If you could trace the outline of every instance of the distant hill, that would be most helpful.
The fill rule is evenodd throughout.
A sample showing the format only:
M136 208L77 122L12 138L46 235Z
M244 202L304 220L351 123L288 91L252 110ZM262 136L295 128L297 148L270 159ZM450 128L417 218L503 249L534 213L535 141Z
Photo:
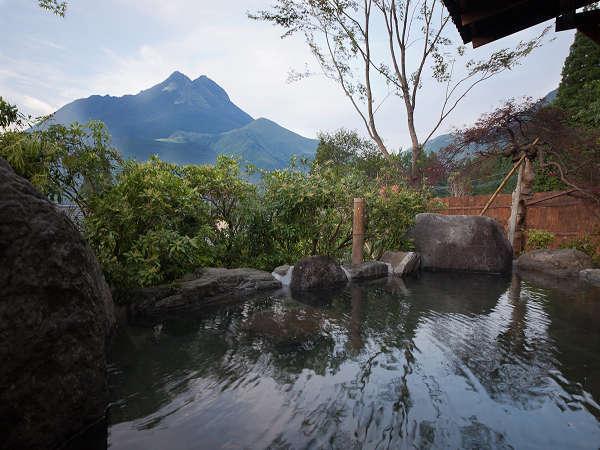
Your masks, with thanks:
M438 136L428 141L424 148L426 153L436 153L453 143L454 138L452 133L446 133ZM543 105L547 105L553 102L557 95L558 89L555 89L544 96L541 100ZM478 150L475 147L474 151Z
M176 71L164 81L135 95L117 97L96 95L67 104L56 112L53 119L54 123L69 124L76 121L83 123L93 119L102 121L106 124L115 144L125 156L140 160L144 160L155 154L168 161L184 164L197 164L214 162L218 154L232 154L238 156L245 162L253 163L259 167L269 169L285 167L293 155L300 157L313 157L319 142L299 135L263 118L255 120L232 102L226 92L216 83L205 76L192 80L183 74Z

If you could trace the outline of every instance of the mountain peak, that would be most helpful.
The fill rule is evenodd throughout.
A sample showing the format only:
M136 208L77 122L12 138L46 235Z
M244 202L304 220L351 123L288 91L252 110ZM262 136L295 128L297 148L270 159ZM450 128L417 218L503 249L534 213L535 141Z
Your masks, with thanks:
M190 78L188 77L184 74L178 71L174 71L165 81L184 81L191 82Z
M171 162L200 164L214 162L218 154L222 153L238 155L260 167L267 168L280 168L287 164L291 154L313 155L318 143L291 132L266 119L255 120L231 101L225 90L204 74L192 80L180 71L174 71L166 80L137 94L118 97L104 97L94 96L69 103L54 114L54 122L59 124L82 123L92 119L104 121L109 130L115 145L128 157L144 160L154 153Z

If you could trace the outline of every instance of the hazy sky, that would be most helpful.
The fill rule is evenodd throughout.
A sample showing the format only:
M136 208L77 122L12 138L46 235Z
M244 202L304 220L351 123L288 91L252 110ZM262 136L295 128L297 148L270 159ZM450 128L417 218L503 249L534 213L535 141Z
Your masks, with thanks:
M245 16L247 11L268 7L270 0L237 0L224 1L188 0L70 0L66 19L58 18L37 8L37 0L0 0L0 94L30 114L47 114L75 99L95 94L122 95L136 93L163 80L176 69L193 79L204 74L220 84L229 94L233 102L256 118L267 117L290 129L312 138L320 130L332 130L344 127L365 132L347 100L332 81L319 76L291 84L287 82L289 69L303 70L306 62L314 68L314 61L300 38L280 39L281 31L268 24L251 21ZM549 34L556 38L527 59L523 65L481 85L455 112L437 134L473 121L476 117L508 98L524 96L541 97L558 85L561 69L573 37L571 32L555 33ZM392 96L387 99L378 113L380 132L391 147L407 146L409 142L400 100ZM428 130L437 112L441 93L439 85L426 83L421 94L417 125L422 134ZM496 44L468 52L475 57L483 57L495 49L513 45L540 32L543 25L501 40ZM380 98L386 96L383 84L378 91Z

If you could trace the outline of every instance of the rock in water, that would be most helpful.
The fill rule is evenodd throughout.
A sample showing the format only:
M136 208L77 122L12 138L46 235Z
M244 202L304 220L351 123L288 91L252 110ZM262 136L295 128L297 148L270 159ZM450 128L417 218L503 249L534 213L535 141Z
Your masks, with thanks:
M107 338L115 323L111 294L94 255L69 219L33 188L29 182L15 174L6 161L0 159L0 422L0 440L3 448L19 449L54 448L85 427L103 417L107 406L106 347Z
M592 260L589 256L582 252L574 249L560 249L558 250L536 250L522 254L517 261L517 266L520 271L528 271L541 273L561 278L575 277L579 277L580 271L592 268Z
M312 256L301 259L294 267L290 288L294 290L329 289L346 283L348 280L340 265L332 258L325 256Z
M421 268L431 270L450 270L497 273L507 273L511 271L513 254L511 246L505 235L503 228L496 220L483 216L449 216L437 214L423 213L416 216L415 224L408 235L414 240L415 249L421 255Z
M291 282L292 274L293 270L293 266L287 265L283 265L273 269L272 276L277 280L284 286L289 286Z
M352 280L366 280L386 277L388 274L388 266L386 263L378 261L368 261L356 266L348 265L343 267L344 270L348 278Z
M217 268L202 268L168 285L151 287L131 290L126 294L129 305L129 317L162 317L168 314L175 314L193 311L216 305L246 298L259 292L278 289L283 285L270 273L254 269L244 268L233 269Z
M415 252L404 252L386 251L380 260L383 262L390 265L390 273L396 275L403 276L411 274L419 271L421 264L421 259L419 254Z
M600 269L585 269L579 272L579 277L583 280L591 284L596 286L600 286Z

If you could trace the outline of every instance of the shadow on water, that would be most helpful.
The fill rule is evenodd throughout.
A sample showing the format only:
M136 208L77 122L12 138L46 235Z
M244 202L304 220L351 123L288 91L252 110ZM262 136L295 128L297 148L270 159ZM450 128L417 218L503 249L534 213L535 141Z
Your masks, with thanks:
M110 367L111 404L108 443L114 449L265 448L595 448L600 440L600 297L597 291L564 292L540 288L517 277L507 278L481 275L435 273L412 279L391 278L346 286L340 290L299 294L284 291L190 316L169 319L159 328L125 327L113 346Z

